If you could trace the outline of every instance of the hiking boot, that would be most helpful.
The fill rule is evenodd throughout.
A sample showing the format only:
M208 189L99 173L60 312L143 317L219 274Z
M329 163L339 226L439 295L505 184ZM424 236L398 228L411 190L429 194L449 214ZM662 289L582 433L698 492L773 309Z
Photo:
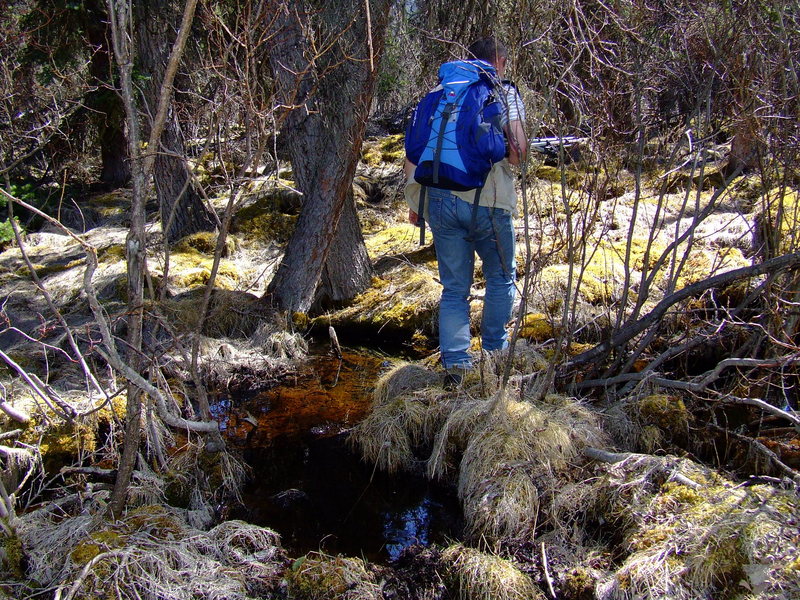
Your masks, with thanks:
M469 369L463 366L453 366L445 370L443 382L443 387L447 390L452 390L461 385Z

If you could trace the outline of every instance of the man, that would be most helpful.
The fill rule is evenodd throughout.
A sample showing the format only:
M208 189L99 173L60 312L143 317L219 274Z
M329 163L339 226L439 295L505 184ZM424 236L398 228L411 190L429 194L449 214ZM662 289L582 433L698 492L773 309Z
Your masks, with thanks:
M502 349L508 345L506 326L510 318L515 296L515 238L512 217L516 209L516 195L513 178L509 165L519 165L524 161L527 151L527 142L523 129L525 114L521 98L512 83L501 83L495 88L503 107L503 126L508 148L508 157L494 165L481 192L474 235L472 229L474 190L463 192L427 187L426 220L432 231L443 292L440 303L439 332L441 359L446 372L445 382L452 385L460 382L472 363L470 353L469 303L468 299L473 279L475 252L481 258L486 287L481 326L482 349L489 351ZM469 47L470 58L486 61L495 67L501 81L507 66L508 56L506 47L491 36L477 41ZM405 196L411 209L409 217L416 224L419 186L413 179L415 165L406 159L405 168L407 179Z

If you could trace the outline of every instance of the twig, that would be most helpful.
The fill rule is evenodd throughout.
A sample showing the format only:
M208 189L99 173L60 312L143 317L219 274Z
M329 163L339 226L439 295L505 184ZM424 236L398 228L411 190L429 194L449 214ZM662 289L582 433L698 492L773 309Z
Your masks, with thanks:
M591 447L587 447L582 451L586 456L597 461L611 464L615 464L633 458L647 458L659 460L656 456L633 453L617 453ZM698 489L703 486L686 476L673 470L669 475L668 480L673 480L683 485L685 485L694 489Z
M800 433L800 417L794 414L794 411L790 412L783 410L764 401L756 398L744 398L732 396L728 396L721 399L722 402L738 404L744 404L758 407L765 411L791 422L796 430Z
M548 563L544 541L541 544L541 553L542 565L545 578L551 598L556 599L556 595L554 590L552 578L551 577L549 571Z
M63 600L71 600L75 595L84 581L97 563L109 557L120 553L119 549L113 551L103 552L91 559L84 567L79 575L73 583ZM57 588L54 596L54 600L62 600L62 594L67 584L64 583Z
M342 359L342 353L341 349L336 332L333 326L329 326L329 335L331 343L332 348L337 358Z

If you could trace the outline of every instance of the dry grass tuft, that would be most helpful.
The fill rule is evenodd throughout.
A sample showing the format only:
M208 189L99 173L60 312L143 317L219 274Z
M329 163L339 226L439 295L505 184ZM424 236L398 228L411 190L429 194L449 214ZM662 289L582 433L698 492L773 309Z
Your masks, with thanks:
M532 533L535 529L543 499L551 497L572 464L578 461L582 446L601 441L603 436L591 411L561 397L549 398L550 403L532 404L498 396L482 425L471 435L461 460L458 488L470 534L495 540L521 537Z
M533 600L545 598L544 594L536 587L529 577L522 572L510 561L495 555L484 553L472 548L457 544L446 549L442 555L442 560L449 568L460 598L464 600Z
M188 527L182 511L161 506L140 507L115 523L108 523L99 516L103 506L86 503L82 514L65 520L63 512L46 507L20 518L19 534L28 554L35 563L31 565L39 586L57 588L59 597L106 598L111 589L115 598L190 600L194 598L224 598L234 600L246 600L268 596L278 587L284 559L277 534L269 530L238 521L227 521L206 532Z
M421 398L404 396L375 406L374 410L351 432L350 441L359 447L365 460L373 462L381 469L389 473L412 469L416 461L413 450L420 443L425 428L428 406Z
M428 387L437 385L442 377L430 369L411 363L400 363L384 374L377 382L374 392L374 399L377 404L382 404L400 396L418 391Z

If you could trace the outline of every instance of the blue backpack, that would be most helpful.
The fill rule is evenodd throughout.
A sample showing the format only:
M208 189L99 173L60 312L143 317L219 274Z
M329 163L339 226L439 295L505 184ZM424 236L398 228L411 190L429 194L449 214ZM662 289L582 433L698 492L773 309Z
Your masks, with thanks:
M501 124L502 105L494 97L494 85L497 80L495 68L485 61L471 60L447 62L439 68L440 85L424 97L414 111L406 131L405 146L407 159L416 165L414 179L422 185L418 211L421 230L420 243L424 243L424 203L426 186L457 191L477 190L473 210L473 223L476 216L481 189L494 163L501 161L507 151Z

